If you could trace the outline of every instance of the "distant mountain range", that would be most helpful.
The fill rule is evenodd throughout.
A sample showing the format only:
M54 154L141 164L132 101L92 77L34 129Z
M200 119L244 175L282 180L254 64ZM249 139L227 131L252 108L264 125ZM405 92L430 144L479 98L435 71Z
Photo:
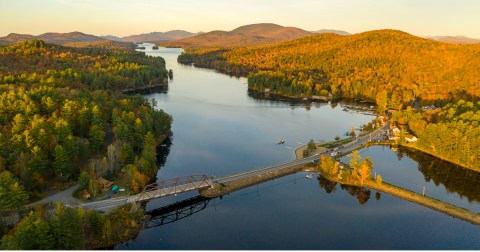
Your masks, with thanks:
M103 41L101 44L109 44L104 41L126 42L150 42L155 43L186 38L197 34L185 31L177 30L172 31L164 32L154 32L146 34L134 35L121 38L113 35L101 36L95 36L79 32L61 33L46 33L36 36L25 34L20 34L12 33L4 37L0 37L0 44L6 45L19 43L27 40L36 39L41 39L48 43L52 43L64 45L75 43L82 43L83 47L88 42L90 43Z
M313 33L294 27L286 27L270 23L261 23L259 24L254 24L242 26L230 31L213 31L183 39L162 43L161 45L172 47L197 47L201 48L210 47L228 47L243 46L265 44L289 40L313 35Z
M12 33L5 37L0 37L0 44L13 44L22 42L28 40L34 39L38 39L43 40L48 43L52 43L64 45L65 44L82 42L83 43L90 42L94 42L105 41L106 39L97 36L86 34L79 32L72 32L68 33L46 33L36 36L24 34L20 34Z
M322 30L315 31L311 31L311 32L316 34L327 33L332 33L344 36L346 36L353 35L345 31L340 30L324 29L320 29Z
M135 35L128 36L121 38L123 42L149 42L153 43L169 41L181 39L191 37L198 34L182 30L171 30L173 31L161 32L153 32L145 34Z
M230 31L215 31L194 33L182 30L173 30L165 32L156 32L120 37L111 35L101 36L96 36L80 32L58 33L45 33L37 36L25 34L12 33L4 37L0 37L0 45L5 45L17 43L32 39L40 39L46 42L64 45L89 46L95 45L121 47L130 47L119 42L135 42L139 43L144 42L159 43L165 46L176 47L227 47L244 46L266 44L285 41L321 33L332 33L344 36L348 36L352 34L342 30L324 29L309 32L295 27L286 27L270 23L260 23L242 26ZM463 36L431 36L426 38L445 43L460 44L475 44L480 43L480 39L475 39ZM118 43L112 43L107 41L114 41Z
M436 41L437 41L445 43L456 44L476 44L480 43L480 39L476 39L463 36L432 36L430 37L425 37Z

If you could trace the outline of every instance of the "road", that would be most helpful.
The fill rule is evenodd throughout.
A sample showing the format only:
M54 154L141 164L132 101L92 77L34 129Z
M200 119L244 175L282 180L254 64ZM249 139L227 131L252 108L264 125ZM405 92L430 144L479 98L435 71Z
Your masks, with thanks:
M77 199L72 196L73 192L79 188L79 184L77 184L61 192L59 192L50 196L39 201L28 204L27 207L32 207L38 205L42 205L51 202L55 203L61 200L64 204L68 204L72 205L81 203L81 201Z
M316 159L318 159L320 155L331 155L332 151L324 151L306 158L290 161L261 168L248 171L242 173L234 174L229 176L218 178L213 181L215 183L223 183L223 184L252 177L287 168L298 165L309 163ZM353 141L346 144L337 148L336 152L338 152L342 154L346 154L365 145L371 138L373 139L380 136L383 130L388 129L389 125L385 123L385 125L374 131L370 133L363 136L359 137Z
M312 162L313 160L318 159L320 155L331 155L332 151L325 151L305 158L272 165L265 167L256 169L219 178L216 178L211 182L216 183L225 184L239 180L247 179L253 177L287 168ZM127 203L136 201L138 195L134 195L132 196L124 196L88 203L75 205L84 207L86 209L94 209L106 212L116 207L123 205ZM359 137L355 140L337 148L336 152L341 152L341 154L346 154L365 145L369 140L380 136L382 131L388 129L388 123L380 128L366 135Z

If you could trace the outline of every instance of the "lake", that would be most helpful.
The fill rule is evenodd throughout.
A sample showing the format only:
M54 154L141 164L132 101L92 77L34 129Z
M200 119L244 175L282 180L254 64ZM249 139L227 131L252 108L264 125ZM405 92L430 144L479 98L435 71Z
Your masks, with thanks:
M156 249L160 250L217 249L433 249L480 249L480 231L479 227L407 201L392 196L358 188L341 186L321 178L306 179L306 173L297 173L244 189L223 197L209 200L197 199L187 200L199 194L193 192L151 201L146 206L146 211L161 209L150 213L163 221L157 225L143 229L135 239L113 247L117 249ZM341 137L353 127L357 128L371 121L375 116L345 109L346 104L369 107L365 102L345 101L337 104L296 102L276 100L249 94L245 78L235 78L215 71L177 63L176 59L182 50L162 48L153 51L147 44L146 55L163 57L174 74L167 92L144 95L148 98L157 100L157 106L173 116L172 137L166 147L160 148L160 159L161 167L157 175L157 181L181 176L203 174L209 177L227 175L294 159L293 150L311 140L332 141L337 135ZM420 193L425 189L426 195L478 212L480 208L478 188L480 177L477 173L466 171L425 155L404 150L393 151L386 147L376 146L359 151L362 157L370 156L375 163L374 170L386 181ZM277 145L276 140L286 140L284 145ZM165 207L183 200L187 201L181 204Z

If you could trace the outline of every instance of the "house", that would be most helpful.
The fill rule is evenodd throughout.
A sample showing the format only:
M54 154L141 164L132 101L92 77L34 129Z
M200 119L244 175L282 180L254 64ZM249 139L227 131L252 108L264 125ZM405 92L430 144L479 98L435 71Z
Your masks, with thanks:
M394 125L392 129L391 130L391 131L394 136L398 136L400 134L400 130L395 126Z
M414 135L407 134L405 138L405 141L411 143L416 142L418 140L417 137L413 136Z
M101 177L97 179L97 183L102 190L106 190L113 186L114 183L110 181L105 179L102 177Z

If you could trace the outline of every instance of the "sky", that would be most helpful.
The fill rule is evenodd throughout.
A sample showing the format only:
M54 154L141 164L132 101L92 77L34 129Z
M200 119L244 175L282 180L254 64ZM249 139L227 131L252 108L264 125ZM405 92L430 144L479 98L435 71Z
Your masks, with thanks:
M193 32L219 30L229 31L239 26L256 23L274 23L284 26L291 26L310 31L325 29L335 29L355 33L380 29L398 29L418 36L457 35L480 38L480 0L0 0L1 7L0 18L0 36L16 33L37 35L47 32L66 32L79 31L87 34L125 36L156 31L162 32L179 29Z

